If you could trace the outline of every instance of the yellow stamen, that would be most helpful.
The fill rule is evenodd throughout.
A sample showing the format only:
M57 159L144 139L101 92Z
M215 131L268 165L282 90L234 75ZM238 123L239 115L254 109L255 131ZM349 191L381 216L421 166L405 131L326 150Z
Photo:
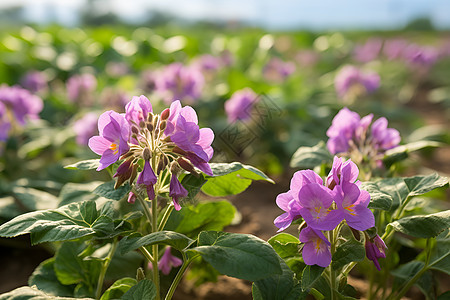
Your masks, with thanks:
M115 155L117 154L119 150L117 146L117 144L113 143L112 143L109 148L113 151L114 155Z
M320 250L320 246L322 241L319 237L316 241L316 250Z
M356 205L352 204L353 205L350 205L344 208L349 211L351 215L355 216L356 214L354 213L354 209L352 208Z

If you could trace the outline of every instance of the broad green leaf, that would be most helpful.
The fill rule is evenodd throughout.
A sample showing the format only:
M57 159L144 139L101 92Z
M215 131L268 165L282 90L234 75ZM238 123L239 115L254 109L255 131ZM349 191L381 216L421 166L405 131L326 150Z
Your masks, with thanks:
M252 284L252 294L254 300L296 300L307 299L305 298L309 294L301 289L301 283L294 278L294 274L282 259L280 259L280 265L282 269L282 275L274 275L270 277L256 281Z
M286 260L286 258L299 256L299 246L300 242L298 238L292 235L285 233L280 233L268 239L268 242L274 249L280 257Z
M429 265L431 269L433 269L438 270L447 274L448 275L450 275L450 238L448 237L445 239L437 239L436 244L434 248L433 254L431 258L430 265Z
M55 254L55 262L54 267L57 278L61 283L66 285L83 283L88 286L95 287L101 270L102 264L101 260L84 260L80 255L86 247L84 243L80 242L64 242Z
M121 298L123 300L141 300L145 299L152 300L156 297L156 288L152 281L148 280L149 279L145 279L140 281L137 285L132 286Z
M410 177L398 178L388 178L373 182L372 181L371 188L377 191L381 191L383 194L387 194L392 197L393 203L392 201L391 211L395 210L400 205L407 199L410 197L421 195L426 193L434 189L448 184L448 178L440 176L437 173L429 175L422 175Z
M210 230L222 230L223 228L231 223L234 217L236 210L232 204L225 200L220 201L199 203L195 206L189 206L183 207L179 212L173 211L164 229L170 231L175 231L186 235L191 238L196 238L201 231Z
M274 183L269 177L259 170L251 166L246 165L236 162L231 163L211 163L210 165L214 175L213 177L207 175L207 182L202 186L201 190L205 193L212 196L226 196L239 194L245 190L251 184L252 180L263 180Z
M185 248L189 245L195 241L182 234L171 231L161 231L159 232L155 232L148 235L142 237L138 236L128 236L121 240L118 247L119 251L123 254L137 249L143 246L147 246L151 245L160 244L168 245L178 250L181 250Z
M215 231L200 232L198 246L187 250L188 253L196 254L200 254L204 260L211 264L218 271L225 275L247 280L254 281L259 280L277 274L281 274L282 270L280 266L279 257L270 245L266 242L252 235L219 232Z
M123 184L123 185L116 189L114 189L115 181L116 180L112 180L110 181L102 184L97 187L93 192L95 194L99 196L103 197L107 199L118 200L120 200L124 198L128 195L131 190L131 186L127 183Z
M304 269L302 273L302 290L308 290L313 287L316 282L321 276L325 268L315 265L307 265Z
M393 289L396 290L400 289L402 285L410 280L422 269L425 264L421 261L411 261L390 272L395 278L393 285ZM428 298L435 299L434 284L431 272L427 271L414 283Z
M76 183L68 183L63 186L60 192L59 197L59 207L75 202L80 202L85 201L94 200L99 197L91 192L94 188L98 186L99 182L91 182L89 183L78 184Z
M290 167L294 168L307 169L312 169L325 163L330 163L333 159L324 142L321 142L316 145L312 147L300 147L293 155L290 163Z
M137 269L143 264L144 258L140 253L136 252L130 252L123 255L120 254L120 251L116 251L107 270L105 280L117 280L124 277L135 277Z
M16 289L7 293L0 295L0 300L73 300L76 298L62 297L58 297L50 295L44 292L39 290L35 287L24 286ZM94 300L91 298L77 298L77 300Z
M389 211L393 202L392 196L385 192L383 192L377 184L373 182L362 182L360 188L369 192L371 199L369 204L369 208L378 209Z
M340 269L347 264L351 262L356 262L363 261L365 257L365 249L362 243L356 241L352 239L342 244L338 247L333 255L332 262L332 268L336 270Z
M194 199L194 198L198 193L199 192L206 181L206 180L202 174L198 175L200 176L195 176L191 174L186 174L181 181L182 186L188 191L187 199Z
M86 160L82 161L69 165L65 166L64 168L68 169L81 170L87 170L96 169L99 167L99 163L100 159L89 159L91 160Z
M44 261L36 268L31 276L28 281L28 284L31 286L35 285L39 290L44 292L50 295L59 296L72 296L74 291L75 286L71 285L64 285L58 281L54 268L55 263L55 259L54 257Z
M104 293L100 299L101 300L109 300L118 299L124 295L131 287L137 284L137 283L136 279L127 277L118 280L111 285Z
M385 165L388 167L395 163L395 162L400 161L408 157L408 153L427 148L433 147L437 147L442 146L442 143L437 142L433 141L428 141L424 140L422 141L418 141L398 146L394 148L387 150L383 159Z
M56 209L32 212L21 215L6 223L0 226L0 236L7 237L13 237L30 233L32 244L57 241L66 241L88 236L94 235L98 238L109 238L131 229L131 224L125 221L115 221L110 217L112 210L112 206L106 203L100 213L97 211L95 202L91 201L73 203Z
M427 215L420 215L405 217L396 221L390 223L386 226L392 226L395 230L417 238L427 238L436 237L440 233L450 227L450 210L441 212Z
M14 187L12 190L15 197L24 207L30 211L48 209L56 208L59 201L57 197L49 193L39 190L31 188L19 187Z

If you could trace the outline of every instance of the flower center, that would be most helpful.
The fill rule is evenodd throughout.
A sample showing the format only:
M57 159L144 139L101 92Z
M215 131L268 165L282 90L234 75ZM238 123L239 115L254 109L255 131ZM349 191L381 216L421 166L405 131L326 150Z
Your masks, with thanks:
M119 150L118 149L117 144L113 143L112 143L109 148L113 151L114 155L115 155L117 154Z
M356 205L353 204L351 205L350 205L344 208L345 209L353 216L355 216L354 209L352 208Z

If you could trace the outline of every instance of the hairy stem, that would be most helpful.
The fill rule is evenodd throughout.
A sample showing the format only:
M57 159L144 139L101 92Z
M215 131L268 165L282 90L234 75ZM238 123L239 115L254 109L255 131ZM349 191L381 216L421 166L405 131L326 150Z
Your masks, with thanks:
M106 273L107 270L109 266L113 256L117 248L118 242L118 240L116 236L113 241L113 243L109 252L108 255L103 263L100 273L97 286L96 293L96 299L100 299L100 298L102 291L104 280Z
M172 299L174 293L184 274L186 270L189 265L198 255L191 257L193 258L187 259L186 260L186 256L182 251L183 259L183 264L179 270L174 280L171 285L167 294L165 298L165 300L169 300Z
M153 263L153 280L157 290L156 300L160 300L160 285L159 281L158 258L159 253L158 252L158 245L153 245L152 248L153 260L152 265ZM158 230L157 217L157 195L155 195L155 199L152 200L152 232L157 232Z
M158 231L162 231L168 220L174 207L172 203L171 203L167 208L158 226Z

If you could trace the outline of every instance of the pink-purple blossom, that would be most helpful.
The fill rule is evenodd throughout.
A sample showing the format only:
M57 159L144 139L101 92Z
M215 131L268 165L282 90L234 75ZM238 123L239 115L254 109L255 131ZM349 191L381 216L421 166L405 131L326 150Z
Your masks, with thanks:
M323 267L327 267L331 262L332 256L330 250L330 243L324 235L320 230L316 230L310 227L305 227L300 233L299 238L300 242L304 243L302 251L302 256L305 264L310 265L317 265Z
M26 89L32 92L33 93L37 93L46 89L47 87L47 78L45 74L45 73L37 71L30 71L25 74L25 75L21 80L21 85Z
M97 80L92 74L86 73L84 74L74 75L68 79L66 84L68 99L72 102L83 100L82 98L87 96L95 90L97 86Z
M372 260L372 261L378 270L380 271L381 269L380 265L378 261L379 258L385 258L386 256L385 251L387 247L383 240L377 235L371 240L367 235L366 238L365 245L366 255L368 259Z
M185 198L188 194L188 192L182 185L175 174L172 174L170 184L170 188L169 195L173 200L174 207L178 212L181 208L181 207L179 203L180 198Z
M171 254L171 247L167 247L164 252L159 261L158 268L164 275L168 275L173 267L178 267L182 265L183 261L177 257Z
M225 111L227 115L229 123L233 123L239 120L243 121L247 121L251 119L251 113L254 106L258 101L259 99L258 95L250 88L247 88L234 92L230 99L225 102Z
M6 85L0 85L0 101L3 105L3 115L5 118L9 115L14 116L13 120L7 120L7 122L11 124L17 123L24 126L27 120L34 120L39 119L39 114L43 108L43 102L41 98L37 96L30 93L29 91L18 86L14 86L10 87ZM6 113L10 112L11 114Z
M264 66L263 71L264 78L269 81L279 82L283 82L285 80L294 72L296 68L294 63L292 62L285 62L279 58L275 57L271 59L270 59L268 63Z
M380 52L383 43L382 39L378 38L370 38L363 44L359 44L355 46L353 55L355 60L361 62L369 62L376 59L378 56Z
M340 98L345 98L358 96L362 94L366 94L371 93L375 91L379 88L380 84L380 78L378 74L372 71L364 72L358 68L354 66L347 65L342 68L337 74L335 78L335 88L337 93Z
M134 96L130 102L125 106L125 119L131 124L139 125L141 122L145 122L149 113L153 112L151 103L147 97L141 95L140 97Z
M97 124L98 118L98 114L93 112L89 112L81 118L74 123L73 128L76 135L76 140L77 144L85 146L88 144L89 138L98 133Z

